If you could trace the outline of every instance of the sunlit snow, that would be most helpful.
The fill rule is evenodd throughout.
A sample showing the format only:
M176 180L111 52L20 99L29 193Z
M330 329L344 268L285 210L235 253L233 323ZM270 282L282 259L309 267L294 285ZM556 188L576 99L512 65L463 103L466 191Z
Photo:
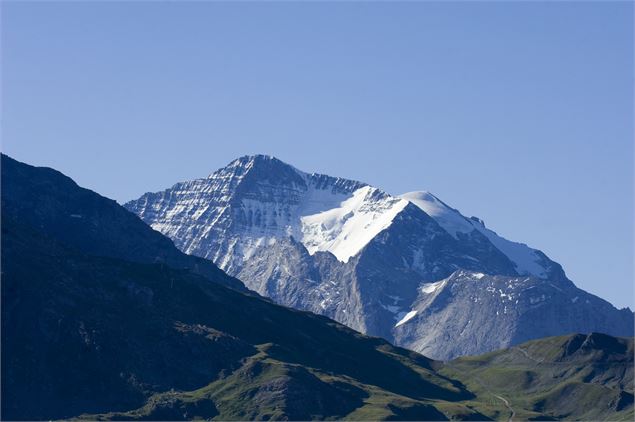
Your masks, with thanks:
M411 311L406 314L400 321L396 323L395 327L397 327L405 323L414 317L417 313L416 309L415 311Z
M404 209L408 202L385 194L375 188L365 186L355 191L352 196L340 203L338 207L317 214L301 216L302 242L311 254L317 251L328 251L332 253L342 262L346 262L355 255L379 233L390 225L397 214Z
M433 283L427 283L423 285L420 289L423 293L429 294L434 292L440 288L445 284L447 280L444 280Z

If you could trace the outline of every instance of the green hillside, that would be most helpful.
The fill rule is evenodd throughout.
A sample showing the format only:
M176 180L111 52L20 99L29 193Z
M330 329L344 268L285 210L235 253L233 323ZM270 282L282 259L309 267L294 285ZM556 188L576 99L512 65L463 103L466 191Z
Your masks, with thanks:
M528 342L509 349L494 352L479 356L462 358L452 361L440 368L440 373L459 379L478 396L478 404L474 407L490 417L501 419L513 412L515 419L526 420L534 419L601 420L633 420L633 338L618 338L596 333L588 335L579 334L547 338Z

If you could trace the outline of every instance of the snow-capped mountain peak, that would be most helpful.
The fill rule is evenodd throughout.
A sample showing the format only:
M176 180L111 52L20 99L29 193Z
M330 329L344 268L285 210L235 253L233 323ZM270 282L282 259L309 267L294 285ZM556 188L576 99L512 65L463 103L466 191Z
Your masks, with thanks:
M543 278L548 276L550 264L544 258L544 254L524 244L510 241L500 236L493 231L485 227L484 223L478 218L468 218L464 216L457 210L447 205L431 193L424 191L416 191L403 194L400 197L411 202L423 210L432 217L450 234L456 238L476 230L485 236L493 245L507 256L515 265L517 272L521 275L531 275Z
M420 208L433 218L451 235L457 239L457 233L469 233L475 229L471 222L456 210L448 206L435 196L429 192L425 191L416 191L400 195L401 198L411 202Z
M253 155L248 155L242 156L234 160L219 170L229 170L242 169L246 171L258 166L269 166L271 170L275 166L295 169L294 167L286 163L271 155L259 154L255 154ZM218 171L216 171L207 176L212 179Z
M306 247L310 254L320 251L333 253L340 261L345 262L359 251L380 231L389 225L391 220L407 203L359 182L312 173L305 173L271 156L257 155L242 157L230 163L227 167L212 174L210 180L221 177L228 172L241 175L241 185L234 196L234 211L243 216L248 223L242 229L242 237L275 238L292 236ZM246 255L251 256L253 251L247 247ZM250 242L259 246L269 242Z
M534 336L555 335L582 329L606 331L620 336L632 328L632 313L621 313L599 299L587 298L567 279L561 267L538 250L502 238L476 218L467 218L429 192L411 192L397 197L362 182L302 171L272 156L254 155L239 158L205 178L179 183L164 191L146 194L124 206L154 228L171 238L181 251L209 259L254 290L282 304L323 314L362 332L383 337L398 344L442 358L468 353L483 352ZM561 315L563 309L577 317L570 320ZM486 330L492 341L480 342ZM469 316L458 320L456 316L469 310Z
M242 254L243 258L252 256L254 245L262 246L265 239L291 237L304 245L310 254L320 251L333 253L340 262L346 262L389 226L394 219L411 202L430 216L456 240L475 231L480 233L513 262L519 274L546 277L552 263L541 253L523 244L508 241L484 226L480 220L467 218L427 191L411 192L395 197L361 182L314 173L306 173L272 156L259 154L240 157L205 178L177 184L163 192L149 193L126 205L144 219L154 228L172 238L183 251L212 259L225 269ZM229 243L235 246L223 253L208 245L209 236L226 236L231 232L236 233L236 239Z

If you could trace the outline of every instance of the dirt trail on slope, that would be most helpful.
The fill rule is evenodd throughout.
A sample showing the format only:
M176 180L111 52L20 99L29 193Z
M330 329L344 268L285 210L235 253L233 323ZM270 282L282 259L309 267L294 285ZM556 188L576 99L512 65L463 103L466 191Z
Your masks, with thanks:
M512 422L514 417L516 413L508 400L502 396L494 393L487 386L478 376L474 376L475 381L488 393L500 400L509 411L510 415L507 422ZM454 368L450 363L446 363L449 367Z
M537 359L530 355L527 351L520 347L515 346L517 347L512 347L512 350L516 350L522 353L525 357L534 362L537 364L543 363L544 362L544 358L542 359Z
M510 415L508 419L508 422L512 422L515 415L515 411L511 406L508 400L503 397L504 396L497 395L492 393L494 396L502 401L510 412Z

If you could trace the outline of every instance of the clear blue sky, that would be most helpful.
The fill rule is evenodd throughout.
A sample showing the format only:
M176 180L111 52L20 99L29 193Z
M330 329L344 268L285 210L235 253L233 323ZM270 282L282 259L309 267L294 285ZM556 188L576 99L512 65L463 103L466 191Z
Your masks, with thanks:
M569 277L581 287L620 306L633 306L633 5L629 3L586 2L326 3L79 3L2 3L2 149L21 161L58 168L84 186L122 202L183 180L204 176L242 154L263 153L274 155L302 169L362 180L395 194L425 188L466 214L478 216L500 234L541 249L563 265Z

